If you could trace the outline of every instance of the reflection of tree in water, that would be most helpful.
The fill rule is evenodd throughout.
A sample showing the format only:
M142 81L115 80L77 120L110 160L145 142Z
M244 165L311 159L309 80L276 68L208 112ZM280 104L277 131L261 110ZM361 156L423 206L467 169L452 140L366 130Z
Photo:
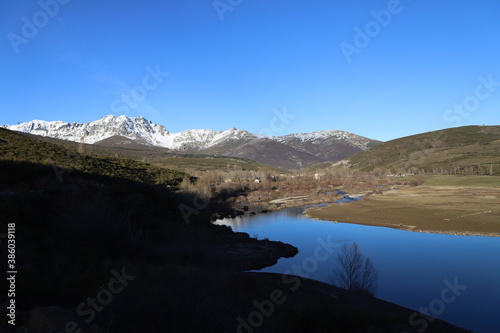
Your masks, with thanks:
M333 271L329 278L329 282L332 284L350 291L359 292L373 296L377 288L377 284L378 274L370 257L363 255L361 251L361 247L356 242L350 245L344 244L340 253L337 254L337 265L334 266Z
M234 229L232 230L239 231L237 230L244 231L246 229L254 227L258 225L264 225L270 222L275 222L280 221L281 217L284 220L289 221L286 219L300 219L304 218L303 212L308 207L292 207L281 210L263 214L250 215L248 213L244 215L231 218L225 218L217 221L216 224L228 225Z
M285 209L282 211L285 216L290 217L296 218L299 217L303 217L303 213L305 209L304 207L293 207Z

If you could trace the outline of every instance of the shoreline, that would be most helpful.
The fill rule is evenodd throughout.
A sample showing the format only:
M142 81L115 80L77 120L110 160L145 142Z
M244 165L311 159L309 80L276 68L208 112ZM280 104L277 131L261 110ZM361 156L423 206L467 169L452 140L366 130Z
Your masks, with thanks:
M439 234L457 236L469 236L492 237L500 237L500 233L492 233L468 232L458 232L454 233L450 231L428 230L418 229L414 226L403 225L401 224L396 225L382 224L377 224L360 222L340 221L336 221L332 219L327 219L317 218L309 214L308 210L304 211L304 216L316 220L336 223L351 224L384 228L389 228L393 229L413 232Z
M359 201L347 203L331 204L323 208L311 207L305 211L304 215L310 218L318 220L383 227L416 232L469 236L500 237L500 208L495 208L500 206L500 189L496 188L452 186L448 187L432 186L420 186L411 188L397 189L370 196Z

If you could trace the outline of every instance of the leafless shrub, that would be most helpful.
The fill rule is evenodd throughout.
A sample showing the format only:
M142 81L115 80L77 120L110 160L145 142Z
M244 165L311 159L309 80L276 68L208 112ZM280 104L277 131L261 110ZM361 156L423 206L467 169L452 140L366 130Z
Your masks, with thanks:
M359 244L354 243L350 245L344 244L341 251L337 256L338 263L334 268L332 273L329 279L331 283L347 290L358 292L372 296L374 295L377 287L378 274L372 262L371 258L362 254Z

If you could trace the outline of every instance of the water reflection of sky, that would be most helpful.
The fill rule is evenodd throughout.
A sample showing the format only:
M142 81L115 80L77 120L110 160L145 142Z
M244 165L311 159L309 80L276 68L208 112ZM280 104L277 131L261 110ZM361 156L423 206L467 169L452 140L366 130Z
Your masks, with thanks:
M293 208L277 212L253 216L246 216L218 221L218 223L232 226L234 231L241 231L263 238L282 241L298 247L300 253L293 258L283 258L274 266L262 271L281 273L292 269L293 265L302 266L304 259L312 257L318 244L318 236L325 240L329 238L340 247L343 243L358 242L363 252L371 256L379 273L377 297L414 309L421 306L428 307L430 302L441 297L441 291L446 287L443 282L446 278L451 282L457 277L458 283L469 286L453 303L447 304L444 312L436 317L481 333L497 333L500 314L500 258L500 238L419 233L385 228L314 220L302 216L302 208ZM326 260L318 263L318 268L310 273L302 272L313 279L325 281L330 273L336 255L332 255Z

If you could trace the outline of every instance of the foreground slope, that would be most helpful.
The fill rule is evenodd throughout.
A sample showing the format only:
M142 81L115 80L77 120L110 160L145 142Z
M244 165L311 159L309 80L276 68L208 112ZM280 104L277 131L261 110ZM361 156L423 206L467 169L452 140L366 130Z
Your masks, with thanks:
M150 184L177 185L185 177L190 177L186 173L174 170L157 167L141 162L128 159L98 156L89 154L81 154L70 149L53 144L30 138L12 131L0 128L0 160L20 161L38 164L53 166L55 174L60 176L65 173L70 172L74 170L101 176L112 176L128 180L144 182Z

